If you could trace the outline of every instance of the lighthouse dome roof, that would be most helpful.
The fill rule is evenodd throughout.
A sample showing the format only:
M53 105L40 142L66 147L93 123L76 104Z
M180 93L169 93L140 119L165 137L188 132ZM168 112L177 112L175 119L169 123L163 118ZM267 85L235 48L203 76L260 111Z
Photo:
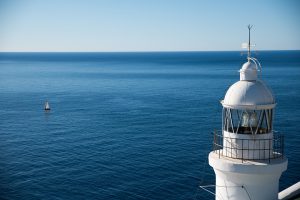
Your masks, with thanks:
M275 100L271 91L261 80L251 81L246 81L240 80L232 85L228 90L222 103L224 107L229 107L238 109L242 108L249 109L256 109L260 107L263 108L270 107L274 107L275 105Z

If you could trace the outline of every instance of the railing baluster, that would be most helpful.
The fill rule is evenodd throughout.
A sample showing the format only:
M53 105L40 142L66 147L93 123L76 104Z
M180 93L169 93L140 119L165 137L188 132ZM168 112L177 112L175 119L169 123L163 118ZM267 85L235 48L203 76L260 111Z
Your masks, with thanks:
M271 150L271 146L270 148L271 144L271 139L269 139L269 162L270 164L271 155L271 151L270 153Z
M258 155L258 160L261 160L261 140L258 141L259 145L258 143L259 146Z
M244 148L243 147L244 139L242 139L242 162L243 164L243 160L244 154L243 156L244 152L243 153Z

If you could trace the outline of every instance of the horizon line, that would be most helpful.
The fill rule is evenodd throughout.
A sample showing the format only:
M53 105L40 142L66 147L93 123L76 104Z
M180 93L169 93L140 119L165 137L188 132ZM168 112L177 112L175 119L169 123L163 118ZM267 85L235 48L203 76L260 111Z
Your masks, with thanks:
M248 52L245 50L161 50L163 51L157 50L151 50L147 51L147 50L145 51L0 51L0 53L165 53L170 53L175 52L173 53L180 52ZM289 49L291 50L285 49L281 49L271 50L263 49L261 50L254 50L251 52L268 51L300 51L300 49Z

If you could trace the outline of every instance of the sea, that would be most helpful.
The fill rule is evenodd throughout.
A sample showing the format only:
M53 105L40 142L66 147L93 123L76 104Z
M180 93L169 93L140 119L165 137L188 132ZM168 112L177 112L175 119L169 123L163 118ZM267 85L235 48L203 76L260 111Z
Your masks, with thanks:
M215 184L215 175L208 163L208 155L212 148L213 137L212 132L221 129L221 119L222 107L220 103L229 87L239 79L239 70L246 59L246 54L238 51L230 52L158 52L70 53L0 53L0 199L45 200L61 199L66 200L85 199L150 200L177 200L214 199L214 196L198 187ZM274 129L285 135L285 155L288 159L288 170L282 174L280 181L280 190L300 181L300 51L257 51L252 54L262 63L262 78L274 93L277 104L275 112ZM49 112L44 112L44 105L47 100L51 108Z

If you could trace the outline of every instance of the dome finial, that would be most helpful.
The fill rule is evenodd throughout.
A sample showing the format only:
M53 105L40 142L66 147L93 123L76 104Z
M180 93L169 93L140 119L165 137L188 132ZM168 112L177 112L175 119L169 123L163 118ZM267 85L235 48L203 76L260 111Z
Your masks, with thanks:
M249 24L248 27L249 34L248 45L248 62L250 60L251 54L250 48L251 46L251 40L250 36L251 28L254 26Z
M251 30L253 26L249 24L248 27L248 43L242 43L242 48L247 48L248 52L247 59L248 61L243 65L241 70L240 71L240 80L244 80L251 81L257 80L258 76L257 77L257 72L260 72L260 77L261 75L261 65L259 61L256 58L252 57L251 56L251 46L256 46L251 44Z

